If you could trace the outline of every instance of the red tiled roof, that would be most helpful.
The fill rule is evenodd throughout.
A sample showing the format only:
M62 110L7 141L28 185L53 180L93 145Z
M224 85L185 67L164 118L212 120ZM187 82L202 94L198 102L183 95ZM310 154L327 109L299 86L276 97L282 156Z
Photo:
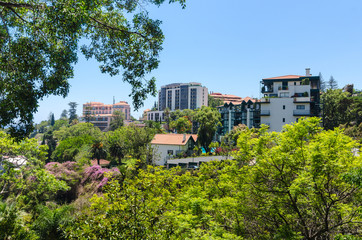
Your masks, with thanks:
M185 142L184 139L184 134L156 134L152 141L151 140L151 144L171 145L186 145L190 138L191 137L193 138L196 143L197 140L197 135L195 134L185 134L186 138Z
M283 76L269 78L265 78L262 80L267 80L282 79L297 79L301 77L305 77L306 76L294 75L287 75Z
M100 159L100 165L103 166L111 164L110 163L110 161L104 159ZM93 159L91 162L91 165L98 165L98 163L97 159Z

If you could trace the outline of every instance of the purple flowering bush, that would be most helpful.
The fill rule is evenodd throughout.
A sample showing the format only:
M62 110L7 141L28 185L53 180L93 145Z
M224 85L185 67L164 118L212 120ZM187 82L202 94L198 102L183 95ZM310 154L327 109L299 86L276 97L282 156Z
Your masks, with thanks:
M82 169L76 162L72 162L68 161L63 163L55 162L51 162L45 165L45 169L47 170L54 175L57 179L66 181L67 183L72 184L79 182L81 179L81 173Z
M88 183L92 183L92 185L96 185L96 189L98 190L102 189L103 186L107 184L108 180L110 180L110 178L115 177L120 175L118 168L114 168L110 169L104 168L98 165L94 165L86 168L83 173L83 177L81 183L84 184Z

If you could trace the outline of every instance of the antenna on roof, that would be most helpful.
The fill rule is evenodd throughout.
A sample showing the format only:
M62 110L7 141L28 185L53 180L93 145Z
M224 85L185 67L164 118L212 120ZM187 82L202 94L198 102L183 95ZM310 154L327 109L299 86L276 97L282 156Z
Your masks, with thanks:
M115 104L115 97L113 95L113 104Z

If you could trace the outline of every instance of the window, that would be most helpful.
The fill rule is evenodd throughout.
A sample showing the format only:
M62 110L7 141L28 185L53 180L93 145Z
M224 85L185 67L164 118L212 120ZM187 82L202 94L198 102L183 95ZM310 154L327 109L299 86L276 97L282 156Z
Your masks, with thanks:
M297 104L296 109L300 110L304 110L305 109L305 105L298 105Z
M299 118L296 118L296 122L298 122Z
M282 121L285 122L285 118L283 118Z
M289 92L281 92L280 95L280 97L285 98L289 97Z
M167 153L169 155L173 155L173 150L168 150Z
M283 110L285 110L285 105L283 105Z
M294 82L294 85L296 85L296 82Z

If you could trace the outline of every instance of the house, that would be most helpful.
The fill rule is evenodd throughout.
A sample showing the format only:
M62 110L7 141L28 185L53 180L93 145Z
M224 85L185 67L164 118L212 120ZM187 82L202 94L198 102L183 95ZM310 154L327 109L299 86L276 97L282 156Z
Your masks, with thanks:
M263 95L260 102L261 106L260 116L261 120L261 124L265 124L269 126L269 131L282 131L283 125L298 121L298 118L312 116L320 116L321 109L320 106L320 76L311 76L309 67L308 69L307 67L305 76L301 75L290 75L268 78L262 79L261 83L262 87L261 91Z
M154 161L156 165L165 165L167 160L172 157L175 157L177 154L182 153L186 154L188 156L192 155L195 144L197 140L197 135L193 134L156 134L151 143L151 144L155 150Z

